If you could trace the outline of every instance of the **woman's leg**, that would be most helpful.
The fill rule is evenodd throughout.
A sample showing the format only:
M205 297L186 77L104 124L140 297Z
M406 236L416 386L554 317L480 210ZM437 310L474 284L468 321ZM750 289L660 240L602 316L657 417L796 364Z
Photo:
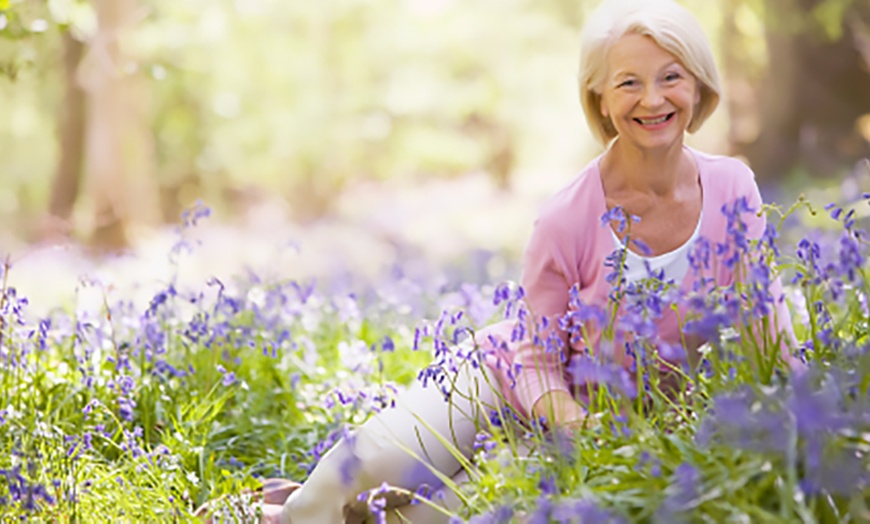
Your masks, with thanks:
M385 409L368 420L349 437L341 440L323 457L302 487L291 495L284 504L282 519L283 524L339 524L343 522L345 506L356 501L357 494L385 483L413 491L424 483L437 488L440 484L430 468L449 478L454 477L462 468L454 453L460 453L467 458L471 456L476 434L496 404L496 395L484 372L463 361L458 373L447 373L448 379L444 383L452 392L447 402L438 385L431 383L425 388L418 382L398 397L394 408Z

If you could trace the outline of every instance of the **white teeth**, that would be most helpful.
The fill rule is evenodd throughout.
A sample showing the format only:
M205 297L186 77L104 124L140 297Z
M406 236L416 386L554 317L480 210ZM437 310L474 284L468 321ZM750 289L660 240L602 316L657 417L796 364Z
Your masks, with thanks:
M644 125L653 125L665 122L668 119L669 115L665 115L661 117L654 119L646 119L640 118L636 119L638 120Z

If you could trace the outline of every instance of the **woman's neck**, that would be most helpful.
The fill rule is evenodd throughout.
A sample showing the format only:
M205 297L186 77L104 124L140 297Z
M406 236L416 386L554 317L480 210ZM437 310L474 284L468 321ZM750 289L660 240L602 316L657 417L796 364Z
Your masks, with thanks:
M609 148L601 162L602 179L605 189L605 194L621 193L626 191L660 197L668 197L673 195L681 184L686 182L685 175L691 172L691 162L685 153L682 142L675 144L671 147L653 151L640 149L621 143L618 138Z

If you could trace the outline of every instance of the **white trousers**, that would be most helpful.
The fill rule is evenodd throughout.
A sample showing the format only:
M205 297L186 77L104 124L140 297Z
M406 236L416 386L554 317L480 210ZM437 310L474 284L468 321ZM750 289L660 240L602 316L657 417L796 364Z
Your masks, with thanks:
M488 416L498 405L494 382L488 381L486 373L464 362L457 373L448 373L444 385L451 391L450 400L445 399L438 384L429 383L425 389L418 380L407 390L397 395L396 405L374 415L354 432L351 437L340 440L320 461L302 487L293 493L283 505L282 524L341 524L345 522L344 507L355 502L359 493L379 487L383 483L413 491L424 483L437 487L441 485L431 468L460 484L467 478L456 453L469 459L473 453L475 438L479 430L487 427ZM446 523L450 517L424 503L399 507L389 519L395 522L411 522L415 524ZM431 499L451 512L460 508L460 500L451 490L445 488Z

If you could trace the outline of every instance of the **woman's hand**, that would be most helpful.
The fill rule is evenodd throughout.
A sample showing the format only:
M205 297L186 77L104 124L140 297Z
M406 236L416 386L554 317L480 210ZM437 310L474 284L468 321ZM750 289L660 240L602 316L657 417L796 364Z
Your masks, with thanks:
M280 524L283 508L283 504L270 504L264 502L261 506L262 513L261 520L261 524Z
M264 482L262 491L263 497L261 508L262 509L261 524L280 524L282 515L283 506L287 498L294 492L301 487L301 484L287 479L273 479L268 479Z
M552 429L561 430L573 435L589 428L593 423L592 418L584 407L573 398L566 390L556 390L547 393L535 402L532 410L535 417L539 419L543 417Z

